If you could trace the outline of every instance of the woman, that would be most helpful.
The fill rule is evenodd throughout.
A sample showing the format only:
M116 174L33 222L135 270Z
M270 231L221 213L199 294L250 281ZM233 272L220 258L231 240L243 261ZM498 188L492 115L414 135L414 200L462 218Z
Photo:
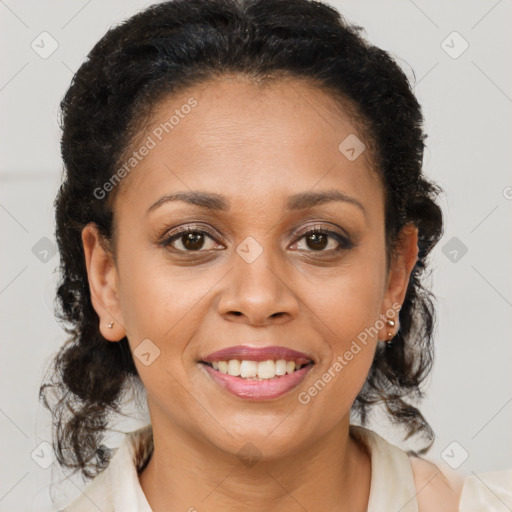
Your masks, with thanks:
M435 200L440 189L421 174L424 139L421 109L403 72L387 53L369 44L330 6L305 0L177 0L151 6L107 33L90 52L62 101L62 151L66 172L55 204L62 279L57 293L71 337L56 358L54 380L43 385L40 395L55 417L54 444L59 463L96 479L66 510L138 511L229 510L457 511L462 485L419 456L432 444L433 431L414 404L431 367L434 311L430 292L420 283L430 252L442 235L442 213ZM123 393L132 379L146 391L151 424L127 435L117 450L101 444L112 413L119 412ZM373 407L382 404L392 420L423 447L408 454L364 426ZM58 403L49 399L57 391Z

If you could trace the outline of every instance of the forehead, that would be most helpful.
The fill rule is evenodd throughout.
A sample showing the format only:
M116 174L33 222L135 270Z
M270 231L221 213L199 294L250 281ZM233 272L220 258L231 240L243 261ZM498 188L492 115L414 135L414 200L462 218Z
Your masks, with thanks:
M233 197L235 205L238 197L246 205L249 198L259 198L258 204L273 201L284 193L302 192L317 186L322 189L335 187L345 192L376 199L381 192L379 183L372 166L371 143L355 122L348 104L346 110L333 96L304 80L286 79L259 84L228 75L168 96L156 104L151 115L130 151L138 151L144 146L150 147L127 175L118 200L123 203L123 195L128 198L132 208L138 205L147 208L163 194L176 190L209 190ZM366 147L358 158L350 160L340 148L346 140L358 142Z

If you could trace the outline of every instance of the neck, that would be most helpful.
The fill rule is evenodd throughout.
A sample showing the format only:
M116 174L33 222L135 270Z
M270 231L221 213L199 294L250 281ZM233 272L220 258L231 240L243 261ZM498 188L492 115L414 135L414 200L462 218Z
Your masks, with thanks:
M359 512L367 509L370 488L371 462L366 450L349 435L349 421L347 417L314 444L302 447L299 452L273 457L270 461L257 452L252 459L225 452L211 444L207 444L174 425L152 418L154 451L149 463L139 477L140 483L153 512L214 511L239 511L241 502L245 511L285 512L326 509L341 512ZM250 454L251 448L247 444L246 449Z

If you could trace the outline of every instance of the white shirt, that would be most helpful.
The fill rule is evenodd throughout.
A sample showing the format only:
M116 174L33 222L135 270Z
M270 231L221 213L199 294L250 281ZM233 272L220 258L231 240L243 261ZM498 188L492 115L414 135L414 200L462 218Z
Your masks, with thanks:
M137 464L144 464L151 454L151 424L134 432L128 433L114 454L107 469L94 479L80 496L61 512L90 512L100 510L104 512L152 512L138 479ZM371 430L358 426L350 425L351 433L364 443L370 453L371 461L371 483L368 507L367 512L419 512L413 473L408 454ZM458 512L494 512L512 510L512 470L478 475L474 474L465 478ZM136 447L144 446L142 459L137 461Z

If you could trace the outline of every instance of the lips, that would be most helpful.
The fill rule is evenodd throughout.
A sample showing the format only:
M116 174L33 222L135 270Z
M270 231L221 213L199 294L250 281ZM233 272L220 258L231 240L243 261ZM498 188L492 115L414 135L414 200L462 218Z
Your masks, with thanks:
M201 368L211 380L221 389L236 397L244 400L261 401L276 399L290 392L301 384L313 367L313 364L309 364L297 371L273 379L257 381L244 379L220 373L204 363Z
M300 385L315 364L313 356L280 346L270 346L257 348L244 345L240 345L223 349L209 354L199 361L201 370L220 388L241 399L257 401L275 399L291 391Z
M244 345L238 345L219 350L209 354L201 359L201 362L211 363L219 361L240 360L249 360L259 362L269 360L278 360L283 359L287 361L292 361L299 365L306 365L315 362L313 356L284 347L280 346L270 346L257 348Z

